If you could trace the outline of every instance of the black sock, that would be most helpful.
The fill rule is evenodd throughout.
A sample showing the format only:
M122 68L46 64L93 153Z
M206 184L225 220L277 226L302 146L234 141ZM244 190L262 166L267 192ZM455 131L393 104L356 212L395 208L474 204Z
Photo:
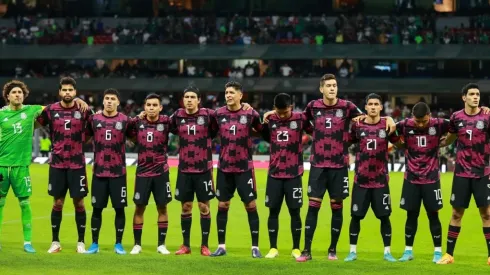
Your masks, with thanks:
M99 236L100 230L102 223L102 208L93 208L93 211L91 219L92 239L93 243L98 243Z
M485 239L485 241L487 245L488 255L489 258L490 256L490 227L483 227L483 231Z
M290 223L293 243L293 249L299 249L301 236L302 224L300 212L300 208L291 209L290 207L289 211L291 219L291 225Z
M181 214L181 224L183 239L183 245L189 247L190 247L190 234L192 222L192 213L188 214Z
M276 248L277 250L277 242L279 226L278 217L279 219L280 208L270 208L270 213L268 219L268 228L270 244L270 248Z
M461 229L461 227L449 225L447 243L447 249L446 253L452 256L453 256L456 243L458 237Z
M226 208L218 207L217 219L218 243L221 244L225 244L226 236L226 230L228 218L228 209L230 208Z
M311 251L311 246L313 237L316 229L318 217L318 213L320 209L321 205L321 202L310 200L309 202L309 206L306 218L305 225L305 239L304 250L309 251Z
M418 221L419 211L408 211L407 213L407 217L405 227L405 245L408 246L413 247L415 235L416 235L418 225Z
M332 212L331 223L331 243L329 248L329 252L337 253L336 252L336 248L341 232L343 221L343 203L341 202L334 202L336 203L331 203Z
M133 230L135 245L140 245L141 247L141 240L143 225L143 223L138 224L134 223L133 224Z
M211 223L211 216L209 211L208 214L201 214L200 218L201 230L202 239L201 246L205 246L208 247L208 242L210 229Z
M251 234L252 242L252 246L258 246L259 242L259 218L256 206L252 208L246 208L248 216L249 225Z
M360 233L360 229L361 225L360 224L361 218L357 216L352 216L349 228L349 235L350 245L357 245L358 239Z
M86 225L86 211L84 207L77 207L76 210L75 215L75 219L77 227L78 238L78 242L84 242L85 233Z
M160 222L159 220L158 225L158 246L166 244L165 243L165 241L167 233L168 225L168 221L166 221Z
M391 245L391 240L392 230L391 223L388 215L383 217L380 217L381 224L380 229L383 241L384 247L392 246Z
M53 206L51 214L52 234L52 241L55 242L59 242L59 235L60 227L62 219L62 205L61 207L55 206Z
M432 236L434 247L442 247L442 227L438 214L438 212L431 212L433 213L428 213L430 231Z
M115 219L116 240L116 244L121 243L122 243L123 236L124 232L125 224L126 219L125 214L124 208L116 208L115 211L116 212Z

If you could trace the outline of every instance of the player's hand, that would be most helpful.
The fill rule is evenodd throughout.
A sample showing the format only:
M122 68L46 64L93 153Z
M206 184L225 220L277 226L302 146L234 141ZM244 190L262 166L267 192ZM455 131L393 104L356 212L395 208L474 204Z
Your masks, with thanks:
M361 114L363 115L360 115L352 119L353 122L360 123L358 122L366 118L368 116L365 114Z
M439 143L439 147L444 147L448 146L448 145L446 141L447 141L447 136L444 136L440 138Z
M263 121L264 123L268 123L269 121L268 122L268 117L271 115L276 114L276 112L277 111L274 110L266 112L263 116Z
M243 110L247 111L248 110L253 110L253 108L250 104L246 103L242 103L243 109Z
M392 117L386 117L387 121L386 125L387 123L386 131L390 132L388 133L390 134L394 133L396 130L396 124Z
M490 108L485 106L482 106L481 109L482 109L484 114L490 114Z
M76 105L81 112L85 112L89 110L90 109L87 103L79 98L75 98L75 100L74 100Z
M136 144L132 141L128 139L126 141L126 146L130 147L128 148L133 148L135 145Z
M95 113L96 114L102 114L103 112L104 111L100 110Z
M143 111L138 115L136 116L140 119L144 119L146 117L146 113L147 112Z

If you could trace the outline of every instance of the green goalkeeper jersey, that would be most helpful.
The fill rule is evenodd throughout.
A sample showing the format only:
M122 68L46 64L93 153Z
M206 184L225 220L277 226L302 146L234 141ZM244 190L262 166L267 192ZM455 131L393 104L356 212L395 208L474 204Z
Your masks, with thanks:
M0 166L7 166L11 167L16 166L30 166L32 159L32 146L34 126L34 122L41 113L43 107L39 105L23 105L20 110L11 110L9 106L0 109Z

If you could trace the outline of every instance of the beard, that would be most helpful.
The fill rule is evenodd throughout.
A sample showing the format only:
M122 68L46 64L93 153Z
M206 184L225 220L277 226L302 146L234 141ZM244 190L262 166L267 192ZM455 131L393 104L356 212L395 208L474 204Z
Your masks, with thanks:
M69 104L73 102L74 98L73 97L66 99L68 98L63 97L62 100L64 103Z

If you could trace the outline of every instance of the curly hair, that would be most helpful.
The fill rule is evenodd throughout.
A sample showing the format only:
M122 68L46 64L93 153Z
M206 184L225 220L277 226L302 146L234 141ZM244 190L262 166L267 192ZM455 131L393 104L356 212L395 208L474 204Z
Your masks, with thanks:
M24 99L28 97L29 93L29 90L27 86L24 82L17 80L13 80L8 82L3 86L3 97L6 103L9 104L8 97L9 94L12 90L13 89L17 87L21 89L22 90L24 95Z

